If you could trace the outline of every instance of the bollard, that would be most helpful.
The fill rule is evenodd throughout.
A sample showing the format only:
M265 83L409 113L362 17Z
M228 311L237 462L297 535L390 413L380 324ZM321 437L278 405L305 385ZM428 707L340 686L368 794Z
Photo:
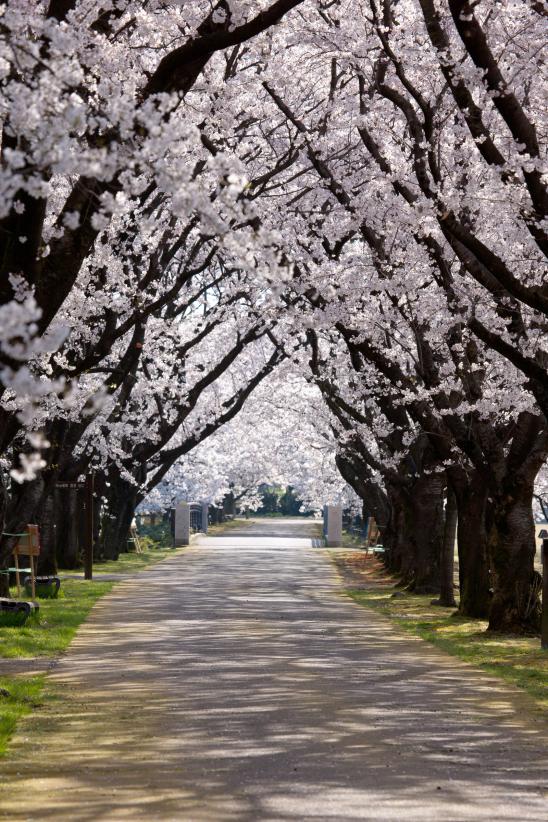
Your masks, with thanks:
M339 505L327 505L324 510L326 515L325 524L325 530L324 530L327 547L340 547L342 544L342 507Z
M541 634L541 648L547 650L548 650L548 539L543 539L541 550L542 572L542 611Z
M186 502L179 502L175 509L174 540L174 546L177 547L188 545L190 541L190 505Z
M208 503L202 503L202 527L201 529L204 534L208 533L209 506Z

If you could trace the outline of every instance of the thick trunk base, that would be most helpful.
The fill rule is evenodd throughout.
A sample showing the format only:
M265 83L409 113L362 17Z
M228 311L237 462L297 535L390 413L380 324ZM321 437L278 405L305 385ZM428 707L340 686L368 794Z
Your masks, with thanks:
M477 473L470 477L459 471L457 475L452 474L451 481L456 496L458 517L457 532L457 539L459 563L459 613L463 616L484 619L488 616L490 601L490 581L487 554L487 537L486 522L487 488L484 478Z
M541 613L540 595L541 589L541 578L534 568L535 543L534 521L532 509L533 487L522 484L494 503L492 525L489 535L489 549L492 561L494 591L489 614L489 629L496 632L536 634L540 631Z
M444 480L440 475L422 475L415 484L410 497L410 503L406 520L406 532L409 538L412 579L408 589L417 594L440 594L440 557L442 549L444 528L443 497Z

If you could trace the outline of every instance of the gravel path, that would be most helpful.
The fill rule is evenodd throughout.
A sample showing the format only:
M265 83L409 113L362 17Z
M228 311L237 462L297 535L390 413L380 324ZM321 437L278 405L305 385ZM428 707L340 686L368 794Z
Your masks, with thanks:
M98 604L70 648L49 676L62 698L47 704L22 724L9 757L1 766L0 809L8 820L181 820L188 822L279 820L366 820L370 822L479 822L483 820L548 820L548 764L546 760L546 724L529 711L527 698L416 639L400 635L382 617L347 600L325 551L313 548L307 523L271 520L223 537L207 538L134 579L122 582Z

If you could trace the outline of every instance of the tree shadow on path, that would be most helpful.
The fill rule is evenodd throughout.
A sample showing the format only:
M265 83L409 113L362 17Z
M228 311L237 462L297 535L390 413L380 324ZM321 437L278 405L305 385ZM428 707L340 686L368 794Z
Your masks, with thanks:
M526 700L504 685L416 639L398 634L385 619L343 598L338 580L323 551L313 548L305 526L289 525L295 537L275 536L287 523L275 521L223 537L203 539L182 555L159 564L140 579L121 583L96 609L50 678L61 699L24 724L1 776L5 787L0 802L5 819L78 820L364 820L473 822L492 819L543 822L547 817L546 723L528 713Z

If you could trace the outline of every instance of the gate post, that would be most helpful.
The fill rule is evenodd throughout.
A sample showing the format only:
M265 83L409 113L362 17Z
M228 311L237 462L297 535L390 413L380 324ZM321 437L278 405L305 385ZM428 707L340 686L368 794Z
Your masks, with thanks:
M327 547L340 547L342 544L342 505L326 505L324 509L324 531Z
M207 534L208 532L208 519L209 507L208 503L202 503L202 533Z
M541 551L542 571L542 606L541 629L541 648L548 651L548 539L543 539Z
M175 512L174 539L174 546L176 547L188 545L190 541L190 506L188 502L181 502L176 505Z

